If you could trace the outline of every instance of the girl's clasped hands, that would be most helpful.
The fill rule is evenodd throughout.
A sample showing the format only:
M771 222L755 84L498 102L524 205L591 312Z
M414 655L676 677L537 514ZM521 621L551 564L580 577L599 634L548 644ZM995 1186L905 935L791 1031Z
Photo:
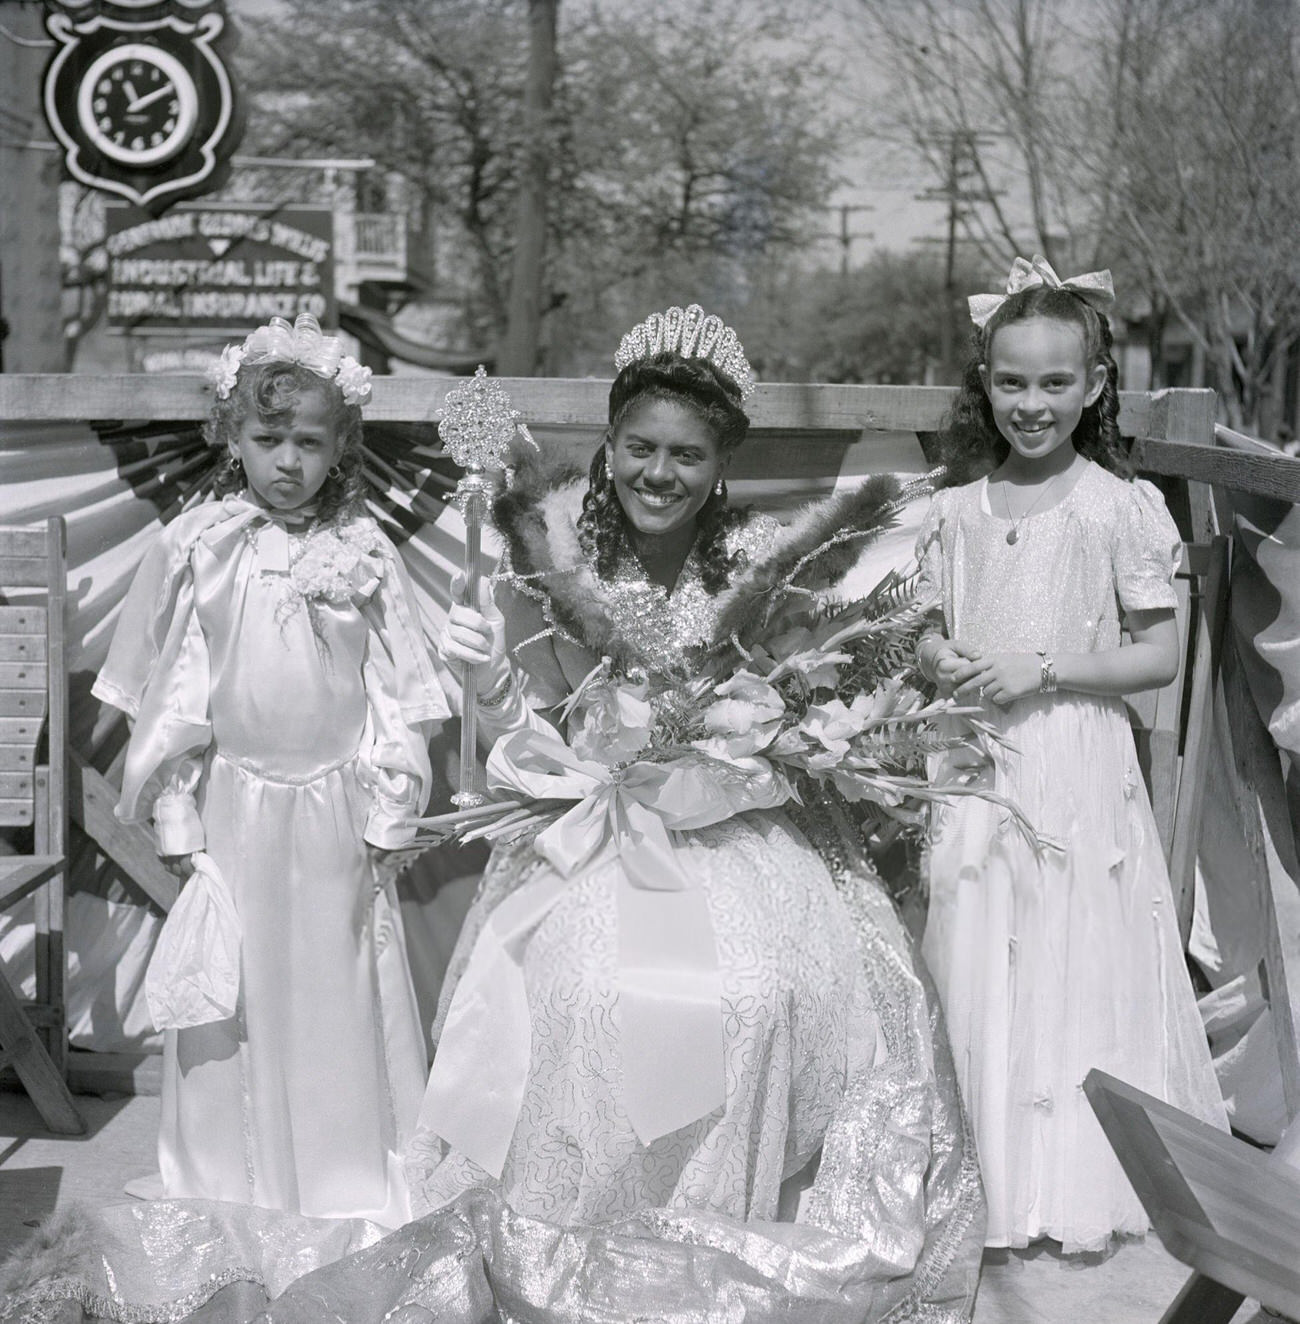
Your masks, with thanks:
M923 665L933 678L942 696L965 700L989 701L1001 706L1039 691L1042 677L1041 660L1038 655L1024 652L1002 652L988 653L959 639L942 639L937 636L930 636L935 642L923 651Z

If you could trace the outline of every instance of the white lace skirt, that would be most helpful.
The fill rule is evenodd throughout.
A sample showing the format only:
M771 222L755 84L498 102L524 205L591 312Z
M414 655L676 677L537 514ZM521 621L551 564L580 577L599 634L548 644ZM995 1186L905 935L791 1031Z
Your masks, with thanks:
M1060 1240L1066 1251L1100 1249L1113 1234L1144 1233L1149 1223L1081 1089L1087 1072L1096 1066L1225 1130L1226 1116L1179 939L1169 879L1124 708L1115 700L1060 695L1022 700L1006 714L990 713L1014 748L1001 750L986 781L1020 807L1038 832L1054 842L1037 854L1004 810L975 798L937 809L932 831L929 913L923 948L945 1011L958 1077L974 1127L989 1208L987 1245L1020 1247L1044 1235Z
M849 1076L877 1053L877 1029L852 925L820 858L781 816L754 813L697 833L684 848L684 870L707 894L723 979L726 1103L722 1109L643 1147L621 1103L622 1052L615 1010L617 941L613 858L577 877L530 939L523 965L532 1027L532 1055L524 1098L499 1189L515 1211L558 1224L600 1223L647 1209L698 1208L744 1220L776 1217L782 1182L816 1155ZM427 1134L419 1137L407 1167L416 1213L442 1207L486 1176L474 1163ZM497 861L466 924L442 998L443 1015L486 914L519 882L511 861Z

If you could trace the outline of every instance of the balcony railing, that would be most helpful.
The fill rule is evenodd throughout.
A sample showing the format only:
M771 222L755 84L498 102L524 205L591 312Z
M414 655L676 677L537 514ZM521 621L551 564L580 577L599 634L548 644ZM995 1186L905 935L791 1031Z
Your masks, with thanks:
M359 264L384 266L405 269L407 260L406 216L394 213L353 213L352 217L354 232L353 258Z

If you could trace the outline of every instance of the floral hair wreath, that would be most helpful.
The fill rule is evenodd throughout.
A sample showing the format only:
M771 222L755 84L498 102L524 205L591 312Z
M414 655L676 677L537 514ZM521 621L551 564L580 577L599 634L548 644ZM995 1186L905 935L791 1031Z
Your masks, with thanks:
M336 382L347 405L363 404L371 393L371 369L362 365L353 357L343 353L338 337L323 335L318 320L311 313L300 313L291 326L287 320L277 316L251 333L241 345L227 345L207 373L218 399L226 400L234 389L241 366L272 362L297 363L324 379Z

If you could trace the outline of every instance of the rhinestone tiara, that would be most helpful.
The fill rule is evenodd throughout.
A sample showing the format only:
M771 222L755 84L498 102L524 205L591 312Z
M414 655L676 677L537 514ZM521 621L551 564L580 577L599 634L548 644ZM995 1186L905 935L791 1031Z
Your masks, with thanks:
M706 359L735 382L743 400L753 391L756 381L738 337L717 315L706 315L697 303L684 308L674 306L661 313L653 313L623 336L614 360L616 370L620 372L630 364L661 352L674 352L686 358Z

